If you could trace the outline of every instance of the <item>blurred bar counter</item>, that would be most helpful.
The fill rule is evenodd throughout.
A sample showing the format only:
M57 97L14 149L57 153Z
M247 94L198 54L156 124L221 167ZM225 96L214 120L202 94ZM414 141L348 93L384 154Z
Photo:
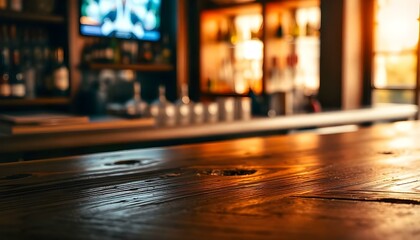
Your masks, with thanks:
M155 127L150 121L126 120L116 120L106 123L88 123L82 126L69 127L48 132L42 131L35 131L31 133L0 136L0 162L9 162L42 159L54 157L63 157L89 153L104 152L119 150L166 146L237 138L284 134L305 130L318 131L319 133L350 130L359 126L364 126L382 122L388 122L414 119L417 113L417 107L413 105L387 104L369 108L343 111L338 111L267 118L256 118L246 121L221 122L210 124L168 127ZM327 129L325 127L339 127Z

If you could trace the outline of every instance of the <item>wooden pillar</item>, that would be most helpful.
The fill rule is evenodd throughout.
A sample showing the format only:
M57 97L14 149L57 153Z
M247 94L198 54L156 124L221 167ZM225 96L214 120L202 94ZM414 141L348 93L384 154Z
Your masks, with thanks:
M373 23L373 8L374 0L321 0L321 33L320 40L321 44L320 55L320 80L319 99L324 109L329 110L329 109L342 110L358 108L362 106L370 106L372 97L371 78L372 69Z
M343 24L344 0L321 0L321 13L320 58L320 80L319 99L324 109L342 109L342 94L341 90L343 86L342 84L343 44Z
M362 71L363 83L362 106L372 106L372 74L373 70L372 65L373 43L374 12L375 0L361 0L362 6L362 34L363 42L362 46L363 58L363 67Z
M362 3L363 0L345 0L344 5L343 54L343 64L342 107L343 110L356 109L362 105L363 80L362 75L363 64L362 57L363 56L362 49L363 40L362 39Z
M177 0L177 14L178 12L177 18L178 20L177 31L177 78L178 92L180 92L181 85L185 83L189 85L188 64L189 64L188 57L188 45L187 26L188 22L187 9L187 0Z
M187 55L188 61L188 70L190 97L194 101L199 101L201 96L200 95L200 68L200 33L200 12L205 1L199 0L185 0L186 4L186 10L188 18L188 22L186 31L188 38L188 51Z
M81 75L79 69L80 62L81 56L81 50L85 41L79 36L79 5L78 1L73 1L69 0L67 1L68 17L68 27L69 31L68 35L69 39L68 38L69 44L69 70L71 74L71 96L74 97L77 93L80 87L80 83Z

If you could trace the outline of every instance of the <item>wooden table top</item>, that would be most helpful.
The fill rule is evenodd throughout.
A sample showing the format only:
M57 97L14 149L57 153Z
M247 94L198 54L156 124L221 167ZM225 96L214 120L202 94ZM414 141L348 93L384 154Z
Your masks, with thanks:
M260 137L168 147L123 151L45 160L0 164L0 237L4 239L240 239L420 239L420 122L401 122L375 126L352 132L325 135L306 133L284 136Z

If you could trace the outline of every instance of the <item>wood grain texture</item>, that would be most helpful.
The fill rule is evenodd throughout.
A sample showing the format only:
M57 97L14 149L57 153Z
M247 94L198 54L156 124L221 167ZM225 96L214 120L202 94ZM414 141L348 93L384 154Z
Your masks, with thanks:
M0 237L7 239L217 239L420 239L420 172L420 122L401 122L367 128L354 132L326 135L307 133L285 136L261 137L171 147L124 151L26 162L0 164Z

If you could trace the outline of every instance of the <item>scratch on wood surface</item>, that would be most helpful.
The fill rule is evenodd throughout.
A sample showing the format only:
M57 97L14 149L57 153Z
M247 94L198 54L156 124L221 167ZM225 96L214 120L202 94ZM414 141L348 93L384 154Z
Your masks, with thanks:
M397 204L405 204L420 205L420 200L409 199L395 198L367 198L356 196L354 198L344 197L338 197L340 196L335 197L331 196L332 197L324 196L294 196L292 197L301 198L305 198L312 199L310 198L317 199L332 200L353 201L374 202L390 203Z

